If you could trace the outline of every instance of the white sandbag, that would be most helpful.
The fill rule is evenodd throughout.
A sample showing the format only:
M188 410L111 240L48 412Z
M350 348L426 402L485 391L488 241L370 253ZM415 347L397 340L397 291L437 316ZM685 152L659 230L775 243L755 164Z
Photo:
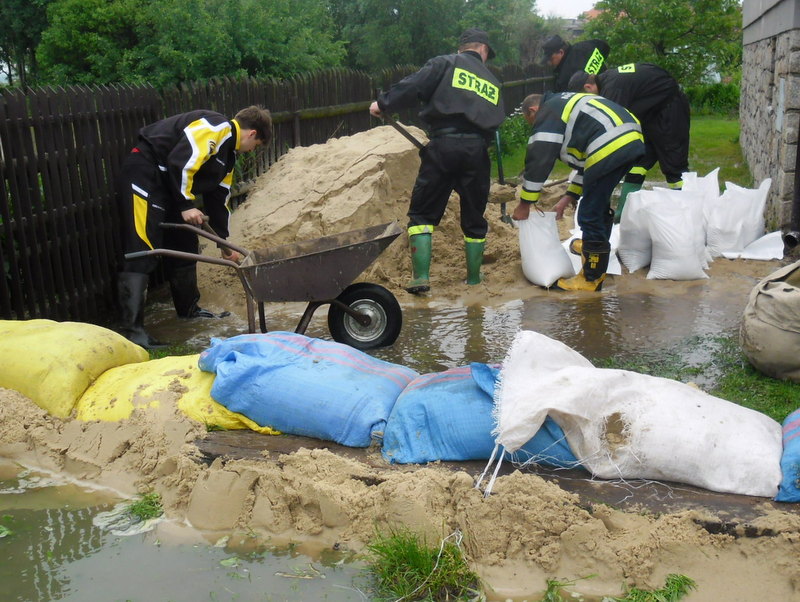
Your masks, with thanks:
M560 278L574 276L576 272L573 268L568 253L562 248L556 224L554 212L546 212L542 214L537 211L532 210L528 219L516 222L519 228L519 241L523 274L531 283L548 288Z
M644 191L636 191L628 195L619 226L619 241L617 251L620 261L630 272L634 272L649 265L652 257L652 243L647 223L647 217L644 211Z
M730 182L726 182L726 189L718 199L708 202L705 208L705 218L707 226L707 245L712 256L718 256L726 252L740 252L751 243L765 234L764 210L772 179L766 178L757 189L746 189Z
M705 256L704 236L701 215L702 208L699 197L691 192L687 193L665 189L656 189L647 193L647 200L644 209L652 242L652 256L647 279L691 280L709 278L703 269Z
M718 175L719 173L719 168L715 168L705 176L699 177L696 172L684 172L682 175L683 183L682 190L689 192L697 192L702 196L704 205L707 200L715 200L720 196Z
M536 332L522 331L516 338L504 362L496 402L496 442L508 451L519 449L537 430L548 415L563 429L569 444L579 461L595 476L610 479L627 478L656 479L690 484L715 491L771 497L776 494L781 478L780 462L782 450L781 425L765 415L710 395L683 383L626 371L594 368L585 358L561 343Z
M749 259L765 261L779 259L783 259L784 244L781 231L774 231L763 236L748 245L740 252L723 252L722 255L728 259Z
M800 382L800 261L779 269L760 281L751 291L743 316L740 328L740 341L744 355L757 370L771 377Z

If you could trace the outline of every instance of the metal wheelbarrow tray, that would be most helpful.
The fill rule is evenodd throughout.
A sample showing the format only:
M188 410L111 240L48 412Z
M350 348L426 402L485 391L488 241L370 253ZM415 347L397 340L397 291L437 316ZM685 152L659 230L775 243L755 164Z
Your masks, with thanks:
M236 270L246 294L249 333L255 332L254 302L258 307L260 332L267 332L264 308L265 302L304 302L308 304L294 332L304 333L316 309L329 303L328 326L334 340L362 349L391 345L398 337L402 324L402 311L394 295L382 286L366 282L350 284L403 232L395 221L385 224L259 250L250 251L194 226L187 224L161 224L166 228L186 229L244 255L241 265L225 259L165 249L157 249L126 254L127 259L151 255L163 255L229 266Z

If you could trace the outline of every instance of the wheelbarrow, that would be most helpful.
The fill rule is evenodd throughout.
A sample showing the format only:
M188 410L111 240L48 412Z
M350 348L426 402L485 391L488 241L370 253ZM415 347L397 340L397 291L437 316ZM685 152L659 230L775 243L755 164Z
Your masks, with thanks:
M403 232L395 221L385 224L259 250L249 250L231 243L221 237L189 224L163 223L161 227L188 230L243 255L245 259L239 264L231 260L161 248L125 254L126 260L152 255L160 255L227 266L235 269L245 291L249 333L255 333L255 305L258 309L260 332L267 332L264 306L265 302L306 302L307 306L295 330L299 334L305 333L313 314L320 306L328 304L328 328L334 340L362 350L391 345L398 337L402 324L402 310L394 295L382 286L365 282L351 283Z

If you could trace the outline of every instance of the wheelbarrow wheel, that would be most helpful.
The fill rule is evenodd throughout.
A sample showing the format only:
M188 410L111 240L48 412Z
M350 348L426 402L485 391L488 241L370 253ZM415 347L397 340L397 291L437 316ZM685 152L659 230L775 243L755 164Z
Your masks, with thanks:
M363 350L391 345L396 341L402 326L402 310L394 295L388 290L380 285L369 283L356 283L349 286L337 297L338 301L361 314L369 317L369 324L364 325L342 308L332 303L328 312L328 325L331 335L335 341Z

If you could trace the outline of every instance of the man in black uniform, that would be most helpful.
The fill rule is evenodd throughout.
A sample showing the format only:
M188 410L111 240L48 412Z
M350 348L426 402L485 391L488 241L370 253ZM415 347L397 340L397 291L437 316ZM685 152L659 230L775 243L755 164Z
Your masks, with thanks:
M565 41L558 35L549 37L543 45L544 63L551 65L554 69L554 81L552 91L557 92L562 92L567 90L570 78L575 72L580 71L592 74L602 73L606 68L606 63L610 50L608 43L603 40L597 39L586 40L572 44Z
M538 202L544 184L558 157L574 169L566 193L554 207L557 219L561 219L567 206L582 197L577 219L582 235L579 254L583 255L583 266L579 274L571 278L560 278L555 287L562 290L599 291L604 281L610 257L611 212L610 198L614 188L644 152L641 128L635 117L623 107L600 96L567 92L529 95L522 103L523 116L533 125L533 133L527 147L523 182L518 205L511 216L516 220L528 219L531 207Z
M207 218L211 227L222 239L228 236L229 199L235 161L238 153L252 151L258 146L269 143L272 133L271 117L268 110L254 105L238 112L233 120L210 110L198 110L176 115L148 125L140 130L137 144L123 162L117 182L117 197L120 210L124 253L164 248L195 254L199 253L198 239L194 233L178 229L162 229L160 223L187 223L200 227ZM157 266L158 256L149 256L124 261L123 272L118 274L118 296L121 309L121 333L137 344L149 348L159 345L144 329L144 307L149 275ZM184 318L216 317L198 306L200 295L197 285L196 261L165 257L165 266L177 315ZM239 262L242 258L235 252L221 248L223 258ZM202 210L196 206L202 196Z
M490 184L490 162L487 147L495 131L505 117L499 81L484 63L495 55L485 31L470 28L460 36L458 53L439 56L430 60L417 72L408 76L380 95L370 107L370 113L376 117L424 102L420 117L428 126L430 142L421 153L421 163L411 198L408 214L408 231L412 263L412 279L406 287L407 291L417 294L430 290L429 278L432 232L442 218L451 192L455 190L460 196L461 228L464 235L468 285L474 285L481 281L480 267L482 263L488 224L484 216Z
M641 189L647 172L657 161L670 189L682 189L682 174L688 171L688 164L690 121L690 109L688 100L676 81L667 71L656 65L647 63L634 63L617 67L596 75L579 72L574 73L569 82L569 91L599 94L623 106L634 114L640 121L646 145L645 155L625 177L615 212L615 221L619 222L627 196L631 192Z

